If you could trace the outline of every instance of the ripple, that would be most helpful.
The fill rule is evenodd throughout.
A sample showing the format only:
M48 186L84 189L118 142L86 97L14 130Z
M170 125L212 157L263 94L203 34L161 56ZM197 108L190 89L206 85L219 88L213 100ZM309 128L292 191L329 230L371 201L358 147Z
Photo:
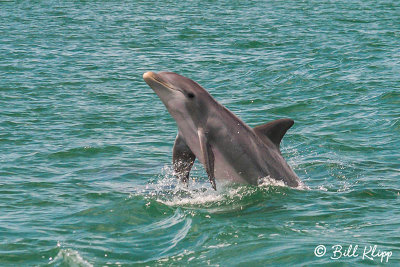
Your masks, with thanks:
M120 147L118 146L114 146L94 147L86 146L84 147L78 147L69 149L64 151L60 151L52 153L48 156L51 158L61 158L59 159L66 158L88 157L93 157L102 154L106 155L110 154L114 154L122 152L124 150Z

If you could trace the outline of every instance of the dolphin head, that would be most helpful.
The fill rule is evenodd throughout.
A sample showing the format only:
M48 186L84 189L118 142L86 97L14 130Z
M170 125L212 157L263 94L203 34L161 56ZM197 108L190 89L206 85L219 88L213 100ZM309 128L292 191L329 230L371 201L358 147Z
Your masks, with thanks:
M207 113L209 102L211 102L206 100L212 99L208 92L193 80L172 72L161 72L157 73L151 72L147 72L143 74L143 78L145 81L154 91L159 97L164 104L171 115L177 122L190 119L197 125L201 119Z

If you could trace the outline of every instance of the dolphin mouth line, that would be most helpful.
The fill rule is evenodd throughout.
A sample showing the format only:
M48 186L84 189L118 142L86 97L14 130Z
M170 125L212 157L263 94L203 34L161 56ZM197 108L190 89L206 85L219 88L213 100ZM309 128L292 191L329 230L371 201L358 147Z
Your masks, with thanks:
M157 77L156 74L152 74L150 78L163 86L167 88L175 91L180 91L174 88L170 85L168 84L164 81Z

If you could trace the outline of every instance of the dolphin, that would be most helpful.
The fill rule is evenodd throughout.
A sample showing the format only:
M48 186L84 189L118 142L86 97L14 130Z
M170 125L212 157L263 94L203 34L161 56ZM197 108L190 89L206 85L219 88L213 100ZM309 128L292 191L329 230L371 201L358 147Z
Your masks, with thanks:
M287 186L296 187L301 186L301 181L284 159L280 151L280 142L286 132L295 122L291 119L280 119L252 128L246 124L234 114L214 99L206 90L193 80L172 72L161 72L157 73L149 71L143 74L143 78L159 97L177 124L178 130L173 149L173 166L175 175L184 183L188 182L190 171L196 158L203 164L213 189L216 190L216 180L255 185L259 184L260 179L267 177L279 181L283 181Z

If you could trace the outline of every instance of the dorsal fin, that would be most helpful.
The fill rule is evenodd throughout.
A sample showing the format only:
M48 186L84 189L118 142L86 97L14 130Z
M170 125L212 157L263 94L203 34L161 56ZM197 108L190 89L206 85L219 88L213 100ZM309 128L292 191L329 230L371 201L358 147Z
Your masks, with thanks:
M291 119L279 119L259 126L254 127L254 130L257 135L263 139L267 137L279 148L281 140L287 131L294 123L295 122Z

